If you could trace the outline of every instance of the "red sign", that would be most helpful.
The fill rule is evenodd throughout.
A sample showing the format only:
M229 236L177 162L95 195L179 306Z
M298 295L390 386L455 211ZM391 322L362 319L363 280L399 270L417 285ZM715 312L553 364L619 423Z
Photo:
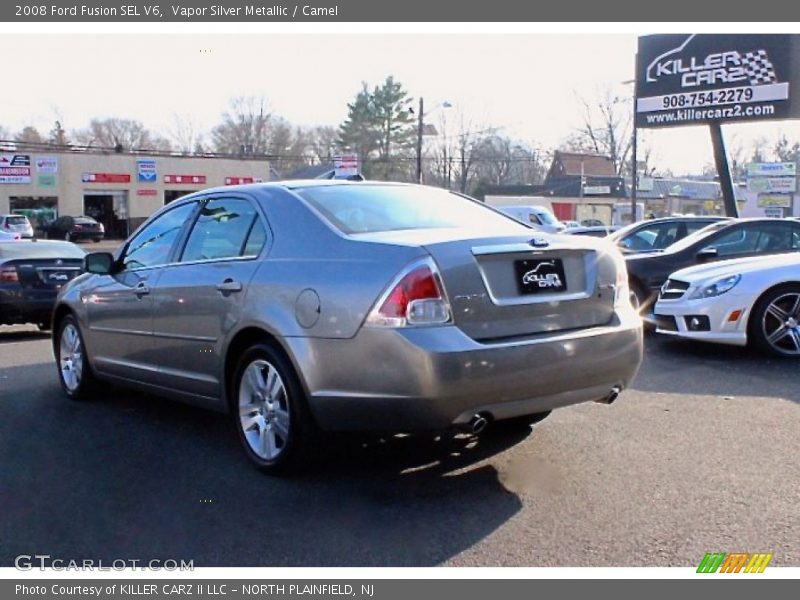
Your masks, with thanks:
M158 193L158 191L154 189L138 189L137 191L137 195L140 196L156 196Z
M263 182L263 178L251 177L225 177L225 185L235 185L246 184L259 183Z
M131 179L131 174L109 173L82 173L82 181L85 183L130 183Z
M191 175L169 174L164 176L164 183L173 184L206 184L206 175Z

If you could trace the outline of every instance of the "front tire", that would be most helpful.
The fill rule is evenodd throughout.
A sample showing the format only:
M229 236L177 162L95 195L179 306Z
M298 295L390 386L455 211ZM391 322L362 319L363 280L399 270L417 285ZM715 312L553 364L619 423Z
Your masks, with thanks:
M87 357L83 340L77 321L72 315L67 315L59 324L55 347L56 361L58 366L59 382L66 395L72 400L85 400L91 398L96 386L96 381Z
M800 285L794 284L788 284L776 288L767 292L758 302L754 308L749 325L751 338L756 348L765 354L787 358L800 358Z
M257 468L269 474L290 474L300 471L310 463L317 438L316 428L307 408L305 394L291 365L284 355L271 344L261 343L250 347L242 356L238 363L233 380L230 399L232 420L246 455Z

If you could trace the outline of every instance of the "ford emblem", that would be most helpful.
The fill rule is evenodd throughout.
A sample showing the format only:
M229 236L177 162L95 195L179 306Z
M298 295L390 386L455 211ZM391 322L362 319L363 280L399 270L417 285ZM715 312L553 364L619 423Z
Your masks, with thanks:
M531 240L530 243L531 246L537 248L543 248L549 245L548 239L540 237L536 237Z

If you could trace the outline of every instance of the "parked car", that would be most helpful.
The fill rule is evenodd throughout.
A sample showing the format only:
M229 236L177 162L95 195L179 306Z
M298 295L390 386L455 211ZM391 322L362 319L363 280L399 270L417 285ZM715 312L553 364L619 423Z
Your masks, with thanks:
M610 239L616 243L625 254L631 253L652 252L665 249L672 244L701 229L713 223L725 220L728 217L706 216L697 217L689 216L674 216L640 221L624 227L611 234Z
M777 356L800 357L800 252L725 261L683 269L673 273L663 287L655 307L654 319L658 332L690 339L743 346L750 343L766 353Z
M565 230L564 233L574 235L597 237L605 238L619 229L619 226L610 226L603 225L599 226L584 226Z
M601 220L592 218L587 219L580 220L580 227L600 227L605 225Z
M550 233L559 233L566 229L565 225L558 220L547 208L533 205L525 205L523 206L499 206L495 208L505 214L521 222L538 230Z
M114 254L92 253L85 258L88 273L62 290L54 316L54 351L61 385L69 398L87 398L97 381L114 381L229 412L245 452L255 465L269 472L301 467L319 431L361 430L410 431L458 428L476 433L486 426L536 422L554 408L585 401L611 402L631 381L642 359L642 322L629 303L622 255L613 247L591 238L553 238L539 234L472 199L438 189L415 185L317 180L220 188L183 197L157 212Z
M32 239L34 236L34 230L26 215L9 214L11 215L0 215L0 231L9 234L19 234L21 238Z
M104 237L105 232L104 226L93 218L88 216L62 216L49 223L45 224L42 228L44 236L50 239L63 239L67 241L71 241L90 240L96 243L101 241Z
M648 308L655 299L661 287L673 272L696 264L728 259L796 251L800 249L800 222L787 219L760 218L719 221L683 239L661 252L625 255L633 304Z
M564 225L567 230L575 228L580 228L582 224L577 221L572 220L568 220L566 221L561 221Z
M50 328L51 315L59 289L82 271L84 251L74 244L65 242L35 240L30 242L8 241L0 241L0 324L35 323L42 331Z

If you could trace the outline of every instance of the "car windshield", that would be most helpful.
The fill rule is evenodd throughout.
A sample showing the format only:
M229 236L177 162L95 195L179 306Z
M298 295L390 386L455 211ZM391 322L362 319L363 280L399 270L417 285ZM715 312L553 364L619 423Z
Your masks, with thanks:
M557 219L553 215L546 211L539 211L536 213L543 224L550 225L558 225L559 223Z
M682 239L669 246L668 251L671 252L679 252L691 246L700 239L705 237L711 233L719 230L727 226L731 225L734 221L726 220L713 223L697 231L688 235Z
M321 213L328 221L345 234L368 233L417 229L450 228L480 229L485 228L506 228L511 233L519 233L521 229L530 231L515 220L486 208L478 203L452 193L432 188L395 185L337 185L302 188L294 190Z
M81 259L85 256L85 252L79 247L71 243L54 241L40 242L26 242L12 242L0 243L0 258L9 259L41 259L72 258Z
M9 225L27 225L28 223L27 217L23 216L9 216L5 219Z

